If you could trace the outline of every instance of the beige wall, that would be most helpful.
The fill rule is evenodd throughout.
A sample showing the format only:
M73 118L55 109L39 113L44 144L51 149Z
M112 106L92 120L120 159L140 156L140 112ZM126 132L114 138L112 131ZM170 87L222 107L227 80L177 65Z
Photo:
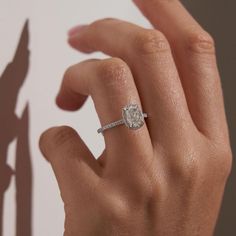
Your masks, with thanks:
M74 113L67 113L58 109L53 101L60 85L63 73L68 66L90 57L73 51L66 43L66 35L68 29L78 23L87 23L103 17L118 17L142 24L147 24L138 11L131 2L126 0L116 1L105 0L97 2L93 0L59 0L20 0L0 0L0 118L0 216L3 216L3 230L3 236L31 236L62 235L64 222L63 213L63 208L54 176L49 165L42 157L38 147L38 139L40 134L50 126L66 124L74 127L88 144L94 154L98 157L104 146L102 136L96 134L99 123L90 99L81 111ZM3 192L5 205L1 206ZM93 57L101 57L101 54L94 54ZM12 176L11 170L15 172Z
M90 57L77 53L69 48L66 43L66 32L73 24L90 22L96 19L106 17L117 17L135 22L145 26L149 25L129 0L123 0L118 1L104 0L97 3L93 0L59 0L39 0L0 0L0 127L0 226L3 220L3 236L11 236L16 235L23 236L35 236L62 235L63 227L63 209L55 179L50 167L42 157L38 148L38 138L42 131L51 126L55 125L68 124L77 130L96 156L100 154L104 146L102 136L96 135L96 130L99 124L90 99L85 106L81 111L74 113L68 113L61 111L55 106L54 99L59 87L63 73L68 66ZM235 124L232 119L236 117L234 102L236 98L235 88L235 34L232 22L236 20L234 14L233 1L214 1L206 0L185 0L186 5L210 32L215 36L218 48L219 63L222 76L227 112L231 130L232 144L236 152L236 139ZM235 181L235 169L228 185L221 215L217 229L217 235L234 235L236 231L234 221L236 217L235 202L236 190L233 185L233 178ZM93 57L99 57L104 55L94 53ZM4 193L4 204L1 205Z

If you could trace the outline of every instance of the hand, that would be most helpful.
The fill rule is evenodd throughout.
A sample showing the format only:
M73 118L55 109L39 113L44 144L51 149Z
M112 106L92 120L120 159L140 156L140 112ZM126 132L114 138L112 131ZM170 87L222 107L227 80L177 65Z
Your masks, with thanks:
M157 29L146 29L130 23L114 19L99 20L89 25L74 28L70 33L69 42L72 47L86 53L101 51L113 58L102 60L88 60L71 67L66 71L56 103L65 110L77 110L82 106L88 96L91 95L102 125L121 118L121 109L128 104L137 102L148 115L145 126L133 132L123 125L103 132L106 148L97 161L76 132L68 127L59 127L50 129L43 134L40 141L41 150L52 166L57 178L65 208L65 236L93 235L110 236L116 235L155 236L209 236L213 233L226 181L230 172L232 160L219 75L217 68L213 40L189 14L178 0L134 0L144 14Z

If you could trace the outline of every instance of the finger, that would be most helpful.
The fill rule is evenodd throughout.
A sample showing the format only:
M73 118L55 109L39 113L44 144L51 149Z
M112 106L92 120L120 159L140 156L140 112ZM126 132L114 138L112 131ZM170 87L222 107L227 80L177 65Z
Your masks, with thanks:
M101 51L107 54L120 57L126 61L130 67L134 76L136 85L138 89L144 108L150 115L148 122L149 131L154 142L158 141L164 137L168 136L177 139L173 136L180 134L179 130L183 130L184 126L188 129L192 121L187 106L184 93L172 55L169 45L163 34L155 30L147 30L130 23L113 19L104 19L96 22L86 27L85 26L70 37L69 42L73 47L81 51L87 52L96 51Z
M56 127L50 129L43 133L40 139L40 148L43 154L46 158L51 164L57 179L64 202L70 201L75 198L81 198L87 194L87 195L93 191L97 184L101 170L99 165L89 150L76 132L72 128L66 127ZM78 190L81 195L77 196Z
M69 68L65 74L59 94L57 98L57 102L60 107L63 103L64 109L66 104L74 104L74 109L76 106L76 101L85 96L91 95L102 126L118 120L122 119L122 108L128 104L137 103L141 109L141 103L139 97L131 72L125 62L117 58L110 58L112 59L100 60L91 60L80 63ZM120 162L119 150L123 150L123 154L140 153L140 156L146 157L145 153L151 148L151 142L146 125L145 124L139 130L130 130L124 125L119 126L105 131L104 135L106 147L106 154L113 157L114 160L107 160L107 162L115 163ZM139 155L130 155L136 157ZM145 144L147 148L143 148Z
M170 1L154 0L133 0L135 2L147 18L151 21L153 25L165 34L170 43L175 56L175 60L181 77L191 115L196 125L200 131L209 137L219 137L223 135L223 140L227 134L225 118L225 114L222 94L219 75L215 56L214 41L191 16L179 1L175 0Z

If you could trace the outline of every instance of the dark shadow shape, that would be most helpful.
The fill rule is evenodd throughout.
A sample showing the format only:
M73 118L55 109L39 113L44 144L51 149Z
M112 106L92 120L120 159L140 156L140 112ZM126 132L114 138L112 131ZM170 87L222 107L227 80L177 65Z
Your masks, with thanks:
M9 186L12 177L15 176L16 188L16 236L32 236L32 225L31 221L32 217L32 174L31 157L29 147L29 109L27 104L25 108L22 117L18 118L15 112L18 95L21 88L27 76L29 65L30 50L28 50L29 40L29 36L28 21L26 21L25 25L24 25L16 52L12 62L8 64L0 78L0 236L3 236L3 217L4 195ZM7 153L10 144L15 137L17 140L15 170L12 170L7 164Z
M199 0L195 1L191 0L182 0L190 11L204 27L208 31L212 34L216 42L217 50L217 56L222 82L224 94L227 117L230 131L231 140L231 144L234 156L236 156L236 94L235 90L236 86L236 55L235 51L236 47L236 31L234 30L234 24L236 21L236 16L235 12L236 6L236 1L208 0ZM236 162L234 161L231 175L227 184L222 207L215 233L215 236L231 236L236 235Z

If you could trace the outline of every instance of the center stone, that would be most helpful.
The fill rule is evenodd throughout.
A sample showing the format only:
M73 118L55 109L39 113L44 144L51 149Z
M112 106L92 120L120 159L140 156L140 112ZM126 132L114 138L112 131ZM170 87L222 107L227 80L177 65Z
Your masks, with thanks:
M137 104L131 104L122 109L122 113L125 124L128 128L135 129L137 129L143 126L144 124L144 116L142 112L139 108Z

